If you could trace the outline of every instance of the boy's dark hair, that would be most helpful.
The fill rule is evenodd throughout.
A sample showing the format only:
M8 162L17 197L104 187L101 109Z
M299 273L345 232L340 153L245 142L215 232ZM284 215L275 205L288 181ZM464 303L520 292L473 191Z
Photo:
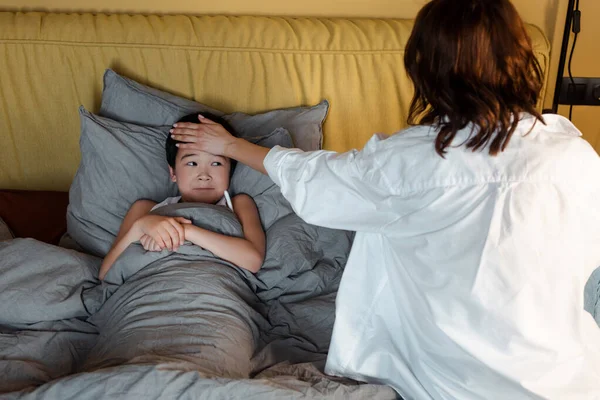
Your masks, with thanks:
M198 114L200 114L206 118L221 125L229 132L235 136L237 135L229 123L222 118L209 112L198 112L196 113L189 114L179 119L177 122L184 122L199 123ZM175 168L176 158L179 148L175 145L178 143L185 143L173 139L169 134L165 144L167 163L173 168ZM230 177L233 172L235 165L235 160L230 159Z
M535 108L543 85L543 72L533 52L531 41L517 12L509 0L432 0L421 9L416 18L414 27L406 47L404 61L407 72L415 87L415 92L410 106L408 124L439 125L440 130L435 141L435 151L443 157L457 132L472 122L474 130L465 145L475 151L491 142L489 153L495 155L505 149L519 121L519 112L530 113L543 123L543 118Z

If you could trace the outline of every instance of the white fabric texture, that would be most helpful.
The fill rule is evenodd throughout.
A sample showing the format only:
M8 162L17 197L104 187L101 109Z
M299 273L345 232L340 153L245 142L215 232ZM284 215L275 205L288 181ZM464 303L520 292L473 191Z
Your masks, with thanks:
M151 211L167 205L179 203L181 196L176 196L174 197L169 197L152 207ZM230 198L229 200L229 195L228 191L224 191L224 195L215 205L227 207L233 212L233 208Z
M375 135L362 150L339 154L325 151L305 152L276 147L269 152L263 164L297 214L309 223L357 232L336 300L336 317L325 373L371 382L387 383L407 400L416 399L512 399L600 399L600 329L583 305L584 285L593 271L600 265L600 158L569 121L558 115L545 115L546 126L524 113L506 150L494 158L486 150L474 152L463 145L471 133L471 126L458 133L444 160L434 152L435 129L423 126L412 127L385 139Z

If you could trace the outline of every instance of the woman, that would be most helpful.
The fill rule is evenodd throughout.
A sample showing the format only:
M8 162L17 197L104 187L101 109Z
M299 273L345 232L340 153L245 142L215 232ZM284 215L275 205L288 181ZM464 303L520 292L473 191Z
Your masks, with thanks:
M413 126L386 139L374 136L362 150L343 153L262 148L233 137L219 125L201 119L204 124L177 124L172 131L183 147L199 149L238 160L270 175L300 217L316 225L358 231L336 299L336 319L325 372L393 386L405 399L600 399L600 329L583 308L583 287L594 269L600 265L600 159L569 120L557 115L542 116L535 110L543 78L521 19L509 0L432 0L419 13L405 52L405 67L416 88L408 119Z

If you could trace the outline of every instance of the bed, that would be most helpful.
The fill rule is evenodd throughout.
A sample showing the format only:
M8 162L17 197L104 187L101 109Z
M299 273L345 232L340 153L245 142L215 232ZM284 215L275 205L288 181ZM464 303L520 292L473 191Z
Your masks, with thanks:
M343 151L361 147L374 132L392 133L404 127L412 90L403 68L403 49L412 28L411 20L335 19L256 17L71 14L1 12L0 25L0 190L70 192L65 219L69 230L58 245L24 237L0 242L0 398L128 398L266 398L388 399L397 397L391 388L322 374L335 314L335 296L354 233L311 226L298 218L270 180L238 164L231 182L233 193L248 193L256 200L267 237L267 254L262 270L254 276L189 243L176 252L147 252L134 243L122 254L102 284L97 278L99 263L110 247L125 212L138 197L159 200L177 193L160 158L168 126L188 112L210 111L222 116L235 127L239 135L262 145ZM164 215L183 216L209 229L235 236L241 234L240 225L230 211L209 205L174 204L156 211ZM528 26L536 55L547 77L550 46L538 27Z

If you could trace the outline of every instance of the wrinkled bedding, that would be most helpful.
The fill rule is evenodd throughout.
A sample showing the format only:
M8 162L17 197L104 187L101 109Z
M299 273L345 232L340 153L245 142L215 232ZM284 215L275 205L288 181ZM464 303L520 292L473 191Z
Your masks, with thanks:
M101 259L29 239L19 239L0 243L0 398L30 398L76 399L119 398L135 399L164 398L240 398L249 399L292 398L381 399L395 398L395 392L387 386L364 384L326 376L322 372L333 324L335 295L352 241L353 234L309 225L293 214L288 214L271 225L267 231L267 251L263 268L255 275L238 268L191 243L181 246L178 252L146 252L139 243L131 244L119 258L102 283L96 279ZM232 236L242 236L241 227L234 214L224 207L183 203L160 208L155 213L190 218L196 225Z

